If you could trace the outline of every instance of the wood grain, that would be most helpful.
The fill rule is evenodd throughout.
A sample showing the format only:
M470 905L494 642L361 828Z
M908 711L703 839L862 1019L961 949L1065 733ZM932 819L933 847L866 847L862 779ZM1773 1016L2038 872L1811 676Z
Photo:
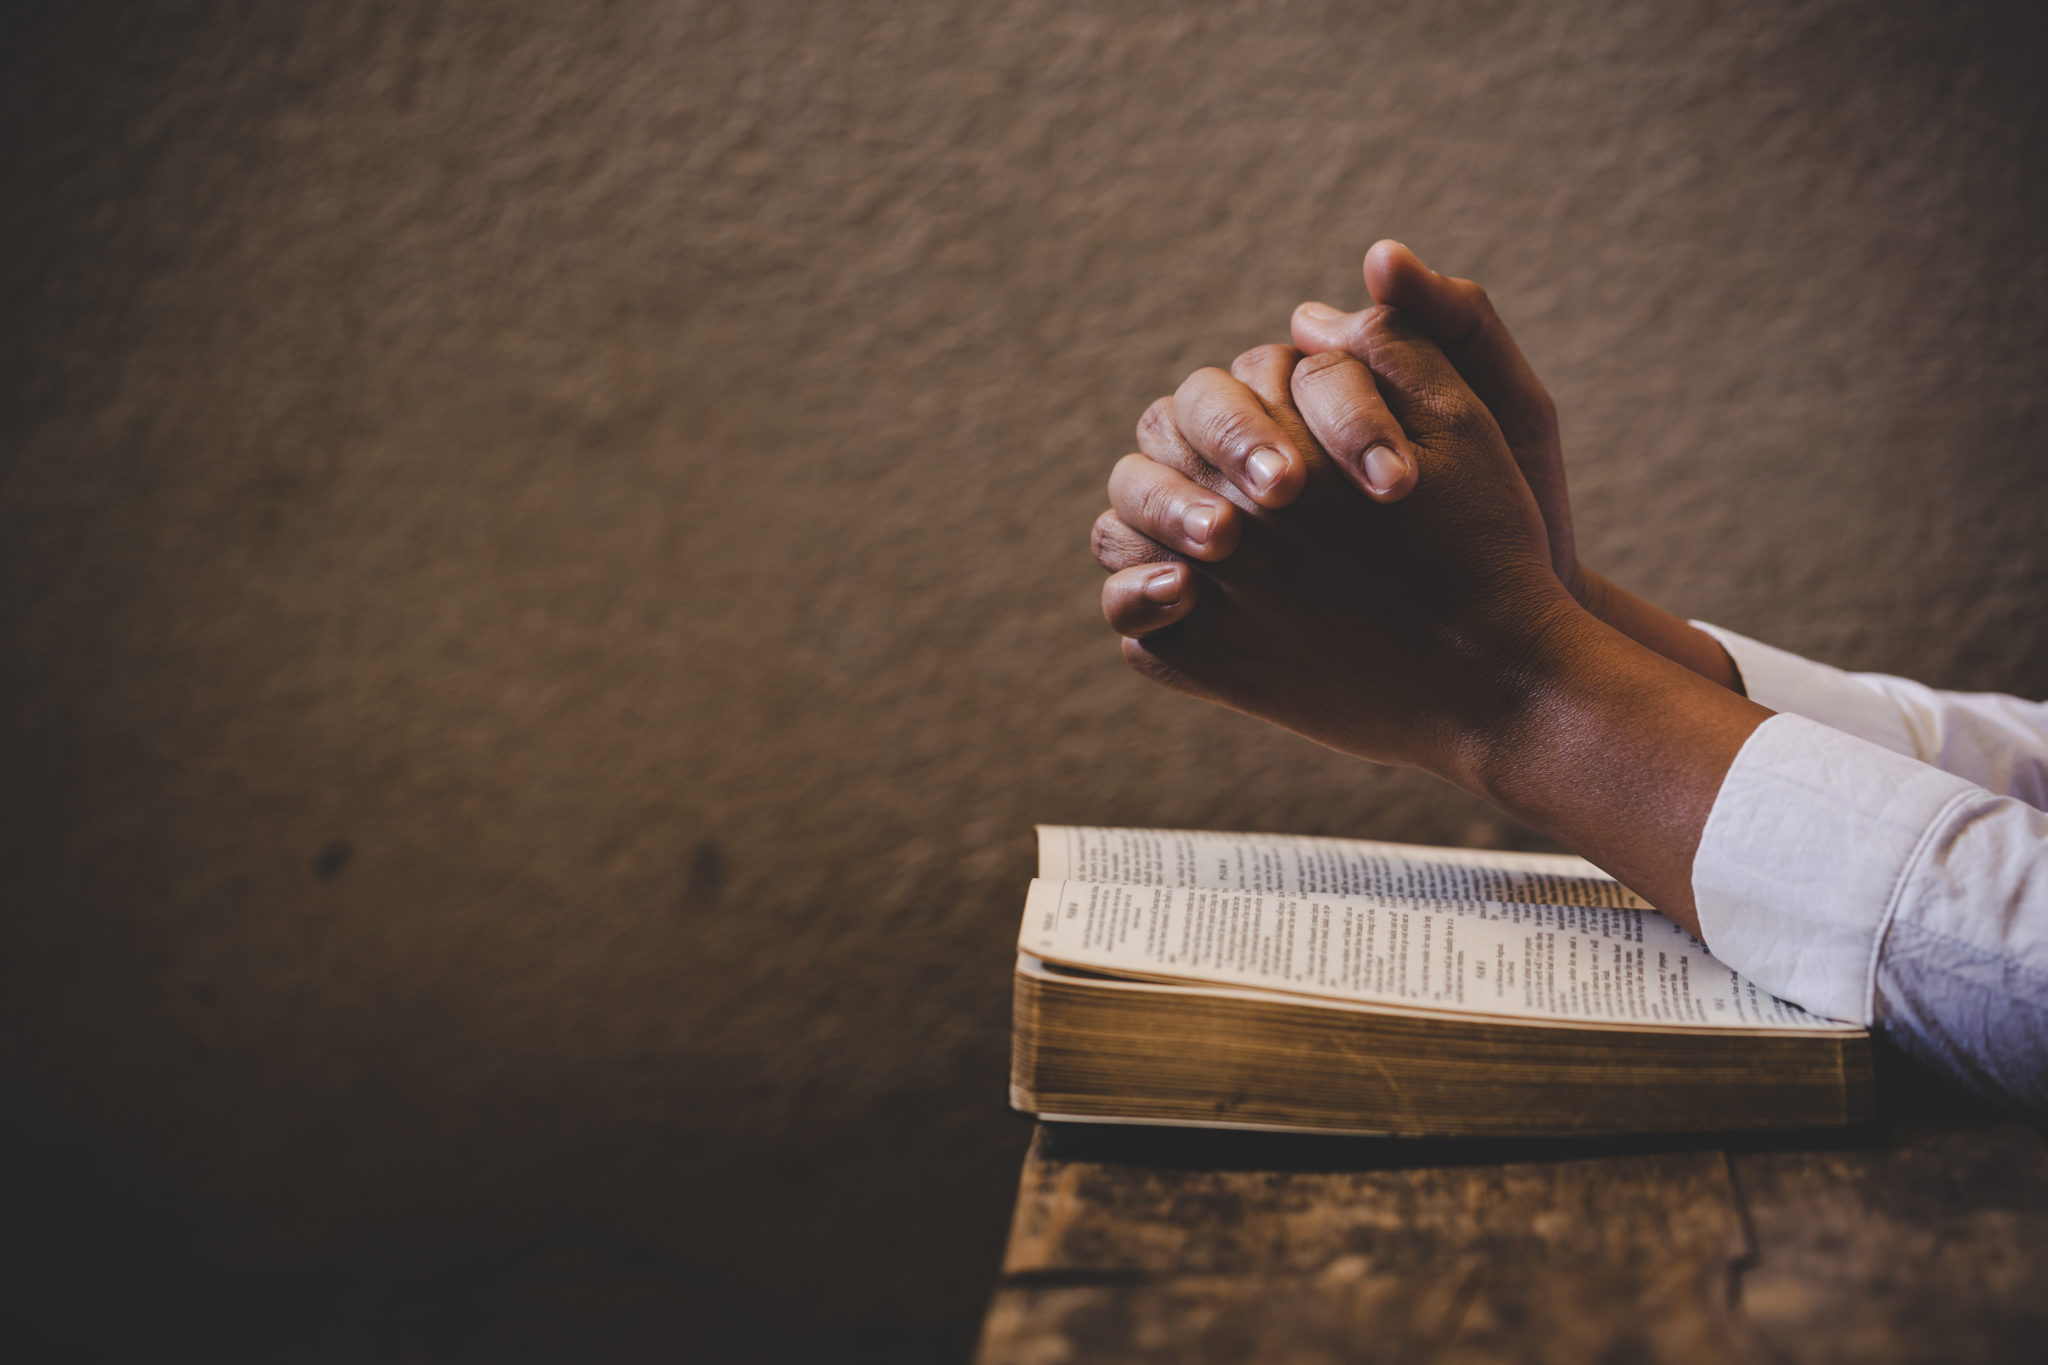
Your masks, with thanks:
M1765 1146L1752 1136L1682 1141L1402 1142L1041 1126L1026 1161L1001 1280L983 1332L980 1362L1140 1361L1785 1362L2029 1359L2048 1333L2048 1152L2033 1129L1985 1117L1964 1125L1890 1125Z
M1991 1361L2048 1359L2048 1152L2035 1130L2011 1122L1983 1128L1925 1128L1907 1132L1895 1146L1863 1150L1761 1151L1734 1155L1731 1166L1760 1250L1756 1263L1742 1272L1738 1288L1744 1314L1785 1357L1814 1362L1893 1360Z

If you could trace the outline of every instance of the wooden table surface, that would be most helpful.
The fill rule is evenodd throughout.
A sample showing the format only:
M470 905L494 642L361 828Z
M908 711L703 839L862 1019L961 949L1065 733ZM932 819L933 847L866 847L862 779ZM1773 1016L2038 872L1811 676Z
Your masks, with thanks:
M1804 1134L1521 1141L1350 1139L1042 1123L1027 1157L1000 1280L983 1332L980 1362L1153 1361L1767 1362L2048 1361L2048 1148L2037 1129L2003 1117L1894 1061L1880 1081L1880 1119L1857 1129Z

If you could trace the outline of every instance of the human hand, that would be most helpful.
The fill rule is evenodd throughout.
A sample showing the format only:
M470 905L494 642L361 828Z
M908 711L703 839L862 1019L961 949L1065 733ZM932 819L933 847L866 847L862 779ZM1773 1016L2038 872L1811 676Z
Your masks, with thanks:
M1297 368L1302 356L1290 347L1257 347L1240 355L1228 373L1212 367L1191 373L1174 395L1156 400L1141 417L1137 431L1140 451L1155 462L1193 477L1210 477L1215 490L1246 509L1284 507L1302 494L1313 466L1326 461L1325 451L1343 451L1338 466L1365 495L1379 502L1396 502L1414 489L1416 468L1407 440L1362 365L1337 363L1338 355L1308 365L1300 383L1261 393L1247 382L1248 374L1266 372L1277 359ZM1328 436L1301 441L1304 431Z
M1120 462L1110 484L1114 509L1096 523L1096 556L1111 572L1102 601L1129 663L1162 683L1275 722L1346 753L1454 774L1478 732L1501 725L1518 700L1518 667L1576 608L1554 575L1542 515L1497 424L1437 347L1397 311L1381 308L1352 334L1359 353L1332 351L1299 362L1292 348L1264 347L1240 357L1227 386L1206 370L1181 388L1168 413L1155 404L1140 432L1152 449ZM1335 463L1306 428L1307 413L1338 411L1406 465L1393 504L1374 506L1367 447ZM1286 450L1294 483L1247 478L1257 449ZM1196 440L1239 453L1232 473L1219 469L1196 449ZM1243 414L1234 423L1203 417L1213 408ZM1253 418L1238 391L1249 393L1260 411ZM1207 534L1189 534L1191 514Z
M1169 570L1190 560L1214 563L1229 557L1242 539L1245 513L1283 508L1298 498L1317 468L1327 469L1331 460L1309 432L1306 412L1347 452L1339 467L1359 490L1378 502L1396 502L1411 493L1417 480L1414 453L1363 365L1336 353L1306 365L1292 347L1261 346L1240 354L1228 372L1212 367L1193 372L1174 394L1153 401L1137 424L1138 453L1126 456L1111 474L1112 501L1132 517L1129 523L1106 511L1093 529L1096 554L1112 553L1126 564L1157 563L1165 567L1145 581L1126 580L1132 595L1124 605L1135 632L1171 624L1192 607L1192 578Z
M1396 307L1436 343L1477 398L1495 418L1543 514L1555 575L1583 602L1582 573L1578 563L1555 404L1497 314L1485 290L1473 281L1442 275L1430 269L1405 244L1383 239L1364 258L1364 279L1375 305ZM1350 313L1313 301L1297 307L1291 323L1295 343L1306 355L1355 350L1372 310ZM1312 419L1308 425L1334 458L1344 459L1345 432L1319 427Z
M1415 478L1414 453L1364 367L1347 355L1333 355L1302 368L1300 353L1290 347L1258 346L1239 355L1228 372L1210 366L1191 374L1175 394L1153 401L1137 424L1140 453L1126 456L1111 473L1112 501L1131 515L1127 524L1114 511L1102 513L1093 532L1097 556L1114 551L1126 564L1214 562L1227 558L1240 543L1247 515L1291 504L1331 461L1307 431L1298 400L1325 425L1344 433L1352 459L1346 470L1360 489L1379 501L1396 501L1413 489ZM1179 588L1186 576L1167 572L1150 577L1147 598L1133 598L1128 609L1148 612L1150 630L1177 620L1193 603Z
M1437 274L1399 242L1381 240L1366 255L1363 275L1376 304L1399 309L1439 347L1500 427L1544 517L1554 573L1575 597L1587 601L1585 574L1578 563L1555 404L1495 311L1484 289L1472 281ZM1282 439L1262 400L1233 374L1211 369L1194 373L1174 396L1156 401L1139 426L1142 453L1171 467L1183 467L1190 452L1221 472L1260 506L1283 507L1301 492L1306 465ZM1298 417L1315 441L1369 498L1397 502L1415 488L1415 470L1400 439L1375 420L1384 410L1366 379L1361 389L1351 371L1339 369L1304 394ZM1373 309L1347 314L1324 303L1300 304L1291 320L1295 343L1305 358L1343 352L1356 355ZM1253 451L1266 449L1270 480L1255 482Z
M1543 515L1555 574L1574 598L1592 614L1632 639L1724 688L1742 692L1743 680L1721 644L1683 619L1606 580L1578 559L1555 403L1497 314L1485 290L1473 281L1438 274L1398 241L1381 240L1367 253L1362 273L1376 304L1397 307L1434 340L1497 422ZM1298 347L1311 357L1360 346L1371 310L1348 314L1320 303L1305 303L1293 315L1292 332ZM1341 465L1351 458L1353 437L1304 413L1312 432Z
M1285 726L1344 753L1431 770L1597 863L1697 934L1689 870L1728 767L1768 712L1740 696L1732 666L1713 638L1611 587L1606 594L1635 615L1601 616L1579 605L1558 577L1543 514L1500 425L1439 349L1400 313L1376 307L1352 326L1357 355L1335 350L1302 360L1293 348L1265 347L1241 357L1233 372L1301 463L1296 497L1258 502L1182 442L1122 461L1111 484L1115 509L1097 521L1095 553L1109 571L1102 603L1130 664L1165 684ZM1349 364L1349 389L1377 394L1414 459L1407 497L1378 506L1307 431L1305 389ZM1185 514L1193 511L1206 534L1188 539ZM1147 429L1178 433L1181 424L1156 421Z

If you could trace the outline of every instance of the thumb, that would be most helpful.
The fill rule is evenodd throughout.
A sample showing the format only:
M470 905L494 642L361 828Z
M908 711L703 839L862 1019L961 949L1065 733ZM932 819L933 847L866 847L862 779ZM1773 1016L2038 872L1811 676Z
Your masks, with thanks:
M1443 275L1429 268L1404 244L1387 238L1375 244L1365 257L1363 274L1375 303L1399 309L1436 343L1500 425L1510 444L1523 458L1555 450L1556 418L1552 401L1495 310L1484 288L1473 281ZM1369 325L1367 312L1346 314L1319 304L1304 304L1293 316L1295 345L1307 355L1330 350L1358 351Z
M1566 583L1576 582L1578 572L1555 404L1497 314L1485 290L1477 283L1432 271L1406 246L1390 239L1377 242L1365 257L1363 271L1369 290L1380 305L1396 308L1437 345L1497 424L1545 515L1556 571ZM1293 326L1295 344L1306 356L1336 349L1362 356L1372 325L1373 311L1346 314L1322 304L1304 304L1295 311Z
M1375 387L1395 421L1417 447L1434 446L1446 437L1467 437L1491 431L1491 439L1505 443L1497 421L1426 329L1415 319L1390 306L1380 305L1353 316L1345 353L1353 356L1371 372Z
M1499 544L1520 544L1546 566L1555 564L1549 534L1541 506L1497 420L1419 322L1384 304L1361 315L1356 358L1371 371L1375 387L1416 451L1419 485L1416 501L1432 506L1426 517L1447 517L1470 534L1508 537Z

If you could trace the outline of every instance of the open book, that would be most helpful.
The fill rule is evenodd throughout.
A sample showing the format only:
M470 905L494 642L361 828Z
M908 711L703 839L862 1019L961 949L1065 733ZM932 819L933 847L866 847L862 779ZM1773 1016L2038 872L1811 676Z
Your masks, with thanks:
M1816 1017L1771 996L1707 954L1703 944L1579 857L1410 846L1344 839L1155 830L1040 826L1039 873L1027 896L1015 974L1012 1105L1054 1119L1407 1134L1539 1134L1834 1125L1867 1117L1873 1104L1869 1039L1864 1028Z

